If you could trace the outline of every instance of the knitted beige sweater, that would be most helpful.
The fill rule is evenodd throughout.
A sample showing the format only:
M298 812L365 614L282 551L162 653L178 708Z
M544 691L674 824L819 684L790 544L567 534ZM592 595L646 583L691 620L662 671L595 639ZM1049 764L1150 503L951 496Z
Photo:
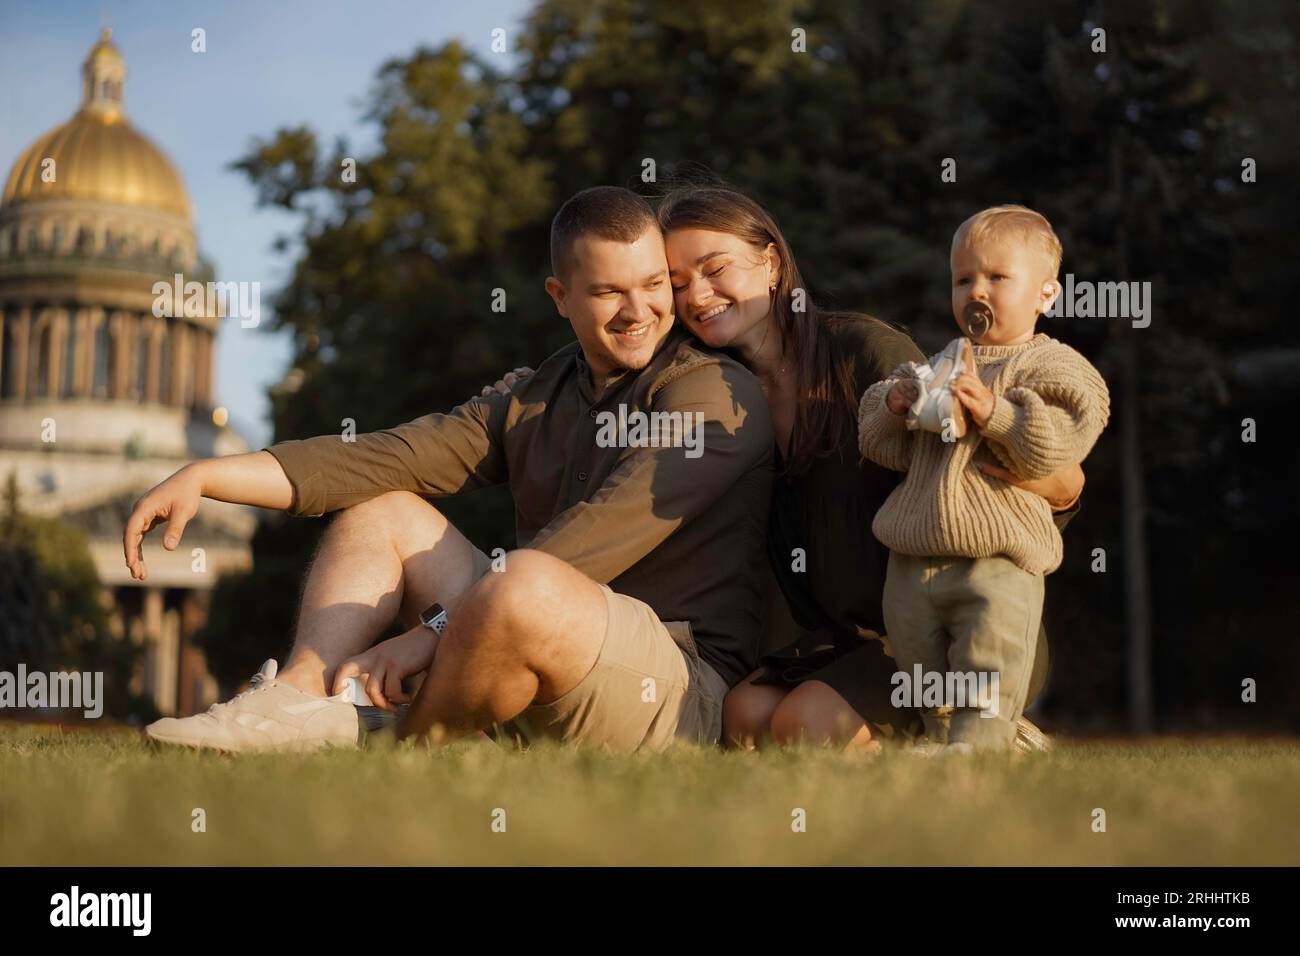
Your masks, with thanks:
M1083 355L1040 332L1028 342L1013 346L973 346L979 378L995 394L994 410L982 431L972 424L962 439L946 443L939 434L907 430L905 417L889 412L885 395L899 379L916 377L910 365L902 366L863 394L859 411L859 447L866 458L884 467L908 473L877 513L871 530L892 551L915 556L1008 557L1027 572L1047 574L1056 569L1062 560L1062 542L1045 499L984 474L977 465L994 457L1018 476L1030 479L1044 477L1084 460L1109 418L1109 397L1105 381Z

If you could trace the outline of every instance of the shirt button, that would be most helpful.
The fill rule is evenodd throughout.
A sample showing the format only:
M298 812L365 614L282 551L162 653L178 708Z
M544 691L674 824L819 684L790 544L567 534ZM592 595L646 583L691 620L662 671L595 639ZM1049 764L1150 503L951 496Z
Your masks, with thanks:
M584 471L580 471L577 475L578 480L582 481L586 481L589 475Z
M598 414L597 410L593 407L589 411L589 417L595 419Z

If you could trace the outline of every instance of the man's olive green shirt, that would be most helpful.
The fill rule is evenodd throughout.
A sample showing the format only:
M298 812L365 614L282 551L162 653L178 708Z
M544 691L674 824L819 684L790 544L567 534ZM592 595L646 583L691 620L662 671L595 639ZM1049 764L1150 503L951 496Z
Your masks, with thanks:
M734 359L703 347L681 328L672 328L646 368L616 373L597 400L588 367L576 341L556 352L510 394L475 398L444 414L430 414L394 428L353 437L327 436L278 443L267 449L278 460L294 489L291 514L317 516L399 489L436 499L507 482L514 498L518 546L557 556L595 581L648 603L662 621L689 621L699 655L733 685L756 666L774 442L766 400L754 376ZM607 411L615 417L657 412L703 413L699 457L681 447L602 447L613 430L598 416Z

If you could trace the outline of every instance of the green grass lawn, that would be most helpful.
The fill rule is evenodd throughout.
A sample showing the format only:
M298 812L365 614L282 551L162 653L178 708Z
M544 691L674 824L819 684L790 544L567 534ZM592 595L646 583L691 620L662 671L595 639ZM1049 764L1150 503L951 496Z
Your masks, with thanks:
M666 754L622 756L545 747L522 752L466 743L442 750L390 745L330 754L238 757L149 749L131 731L78 732L0 723L0 863L13 865L332 864L908 864L1293 865L1300 861L1300 741L1170 740L1143 743L1060 743L1055 753L1014 760L996 755L925 760L894 749L870 759L811 749L744 753L685 748ZM1106 810L1106 833L1092 832L1093 809ZM206 812L206 832L192 832L193 809ZM791 831L796 807L806 813L806 832ZM505 832L492 832L495 809L505 810Z

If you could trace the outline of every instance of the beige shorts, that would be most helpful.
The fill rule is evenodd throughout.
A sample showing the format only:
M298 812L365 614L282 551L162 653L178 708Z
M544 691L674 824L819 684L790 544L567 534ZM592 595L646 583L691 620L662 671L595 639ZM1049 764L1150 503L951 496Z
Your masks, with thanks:
M591 671L570 691L551 703L531 706L511 720L494 728L498 740L530 743L545 739L623 751L641 748L660 750L677 740L714 745L721 737L722 702L729 688L725 680L707 663L699 658L689 622L661 622L646 603L601 585L608 611L606 631L598 658ZM491 560L476 556L476 568L486 572Z

